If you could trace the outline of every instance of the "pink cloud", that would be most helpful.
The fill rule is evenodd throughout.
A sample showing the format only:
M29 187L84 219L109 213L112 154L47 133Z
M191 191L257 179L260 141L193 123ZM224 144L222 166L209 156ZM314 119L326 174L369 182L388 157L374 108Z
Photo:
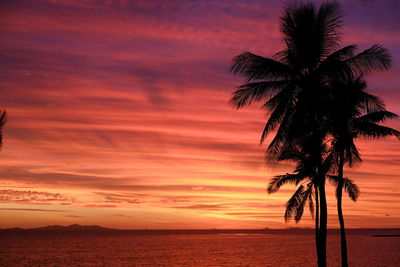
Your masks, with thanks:
M279 215L286 200L293 191L291 187L284 188L278 195L267 195L265 190L268 180L274 175L288 172L293 167L286 165L267 170L263 162L265 146L258 145L266 114L254 106L237 112L228 103L232 91L242 80L228 73L231 58L245 50L270 57L281 48L278 19L283 1L202 1L111 1L26 1L15 0L3 2L0 48L3 53L0 70L3 105L9 113L9 120L6 126L0 168L2 182L7 182L7 189L1 191L0 201L6 203L68 205L76 211L92 208L101 217L103 208L110 210L117 207L126 210L120 217L129 219L132 213L143 215L142 224L175 227L182 215L189 223L216 225L244 226L241 215L255 227L263 227L263 215L273 226L283 226ZM342 1L346 17L346 43L357 43L363 48L378 42L387 47L394 56L393 70L368 77L371 92L381 95L387 101L389 109L400 113L397 86L400 77L398 63L400 52L393 30L398 28L396 7L388 1L377 1L367 8L358 1ZM351 216L352 226L363 225L360 221L374 206L374 200L398 202L398 197L386 190L400 190L397 182L399 142L390 139L377 142L358 141L364 161L360 167L346 173L362 187L363 195L358 204L362 211L347 203ZM391 214L387 226L400 219L391 203L385 212ZM373 16L381 18L372 28L371 21L359 22ZM399 128L400 124L398 119L387 124ZM68 196L49 192L68 192ZM379 219L385 225L385 215ZM154 217L165 218L158 222Z

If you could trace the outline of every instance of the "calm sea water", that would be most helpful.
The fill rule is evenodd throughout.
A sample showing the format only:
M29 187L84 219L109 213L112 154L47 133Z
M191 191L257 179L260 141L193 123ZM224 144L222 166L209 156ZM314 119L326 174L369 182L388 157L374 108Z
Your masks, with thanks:
M72 233L68 234L4 235L0 237L0 266L117 266L251 266L316 266L316 260L314 248L314 239L312 234L171 234L155 235L117 234L86 234ZM400 237L375 237L365 234L348 234L348 240L349 246L350 266L370 267L387 266L400 266ZM328 237L328 260L329 266L340 266L339 245L339 236L334 234Z

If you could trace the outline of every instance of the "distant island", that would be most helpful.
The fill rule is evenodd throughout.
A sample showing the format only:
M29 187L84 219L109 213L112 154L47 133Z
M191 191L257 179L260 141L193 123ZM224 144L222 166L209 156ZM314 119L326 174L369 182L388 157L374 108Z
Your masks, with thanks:
M45 230L56 231L95 231L114 230L118 230L116 229L107 228L97 225L85 225L74 224L67 226L55 225L51 225L43 227L37 228L30 228L30 229L40 230L47 231Z
M43 227L31 228L20 228L20 227L0 229L0 231L52 231L69 231L67 232L74 231L81 231L85 232L100 231L124 231L122 230L114 229L110 228L106 228L98 225L85 225L73 224L68 226L56 225L51 225Z
M271 234L313 234L313 228L303 228L291 227L284 229L271 229L267 228L261 229L155 229L133 230L127 230L108 228L97 225L85 225L73 224L68 226L56 225L51 225L43 227L33 228L6 228L0 229L0 233L5 234L43 234L47 233L52 234L61 234L65 233L69 234L73 233L84 234L135 234L139 235L146 234L152 234L156 235L163 234L229 234L248 235ZM360 228L358 229L349 229L347 230L349 234L365 234L377 237L392 236L400 236L400 228L378 229L372 229ZM336 229L329 229L329 234L338 234L340 230Z

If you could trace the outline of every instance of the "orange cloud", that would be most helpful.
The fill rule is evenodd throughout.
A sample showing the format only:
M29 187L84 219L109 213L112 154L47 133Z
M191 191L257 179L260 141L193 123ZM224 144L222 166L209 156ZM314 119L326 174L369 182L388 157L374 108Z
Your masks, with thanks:
M2 186L0 208L6 218L0 225L6 227L74 222L97 224L101 218L105 225L124 228L229 228L242 227L247 228L284 227L283 215L285 202L294 190L289 186L277 194L267 195L265 188L271 176L292 171L290 164L268 169L263 162L265 146L257 145L266 117L256 106L236 111L228 103L231 93L242 81L228 73L231 58L246 49L270 57L281 48L278 20L281 1L233 1L206 1L204 5L195 2L179 1L92 1L14 1L2 2L0 85L2 89L2 106L7 108L9 119L6 125L0 168ZM388 139L381 141L358 141L364 161L359 167L345 172L361 187L362 195L356 204L345 199L345 215L350 227L372 227L364 219L373 216L384 228L400 223L400 215L396 209L399 172L397 168L400 148L398 140ZM395 64L393 70L368 77L370 92L383 96L389 110L400 113L399 94L396 87L400 82L400 69L395 65L400 59L399 45L393 34L398 25L394 8L384 1L378 1L363 11L347 8L357 2L343 3L346 16L346 43L359 43L361 49L376 42L390 48ZM329 206L331 227L336 226L334 198L330 191ZM369 15L381 18L374 27L364 21ZM307 214L300 226L313 226L312 218ZM398 120L387 123L392 127L400 128ZM53 211L69 211L69 216ZM45 205L51 205L52 210L41 208ZM381 212L376 205L385 205Z

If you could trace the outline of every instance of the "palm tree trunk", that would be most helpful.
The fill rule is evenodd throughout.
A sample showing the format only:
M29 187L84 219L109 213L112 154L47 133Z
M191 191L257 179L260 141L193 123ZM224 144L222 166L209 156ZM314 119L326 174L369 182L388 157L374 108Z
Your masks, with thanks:
M319 245L318 266L321 267L326 267L326 251L327 229L327 205L325 189L325 177L322 177L320 181L319 189L320 197L320 218L319 239Z
M319 197L318 188L319 187L315 186L315 194L316 206L315 223L315 239L316 249L317 257L319 260Z
M347 245L345 229L344 220L342 210L342 203L343 181L343 174L344 162L344 158L343 151L340 155L338 170L338 175L339 181L337 187L337 203L338 217L340 225L341 247L341 253L342 267L348 267Z

